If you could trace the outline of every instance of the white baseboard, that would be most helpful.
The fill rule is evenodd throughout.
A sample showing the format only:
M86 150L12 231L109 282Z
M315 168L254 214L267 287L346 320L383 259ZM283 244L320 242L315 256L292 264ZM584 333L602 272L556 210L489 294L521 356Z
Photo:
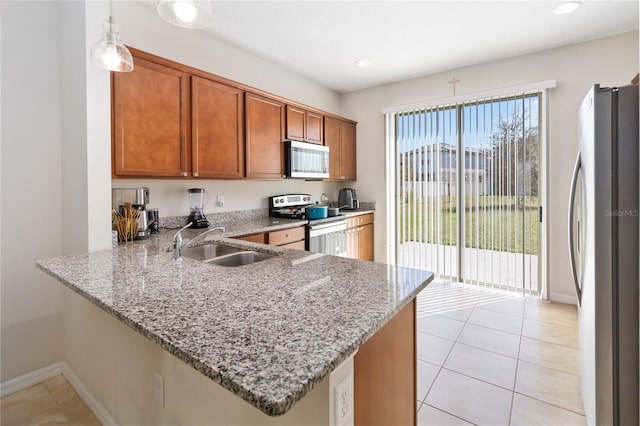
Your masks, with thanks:
M27 388L43 382L60 374L62 374L65 378L96 417L101 424L107 426L116 426L117 424L99 400L93 394L76 373L64 362L57 362L50 365L22 375L4 382L0 383L0 397L2 398Z
M61 363L62 374L69 383L74 389L100 422L103 426L116 426L117 424L103 405L95 396L74 371L64 362Z
M577 300L575 295L569 295L563 294L551 293L550 296L550 300L553 301L568 304L577 305Z
M62 373L62 362L57 362L41 368L24 374L20 376L5 381L0 384L0 398L3 398L7 396L45 381Z

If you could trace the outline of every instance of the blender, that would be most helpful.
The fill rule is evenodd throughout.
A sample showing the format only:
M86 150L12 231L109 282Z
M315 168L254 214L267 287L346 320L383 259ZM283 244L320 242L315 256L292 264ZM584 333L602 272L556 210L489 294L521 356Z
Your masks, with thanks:
M209 225L209 221L207 220L203 210L208 201L208 198L206 190L202 188L192 188L188 190L190 209L190 214L188 220L191 224L190 228L207 228Z

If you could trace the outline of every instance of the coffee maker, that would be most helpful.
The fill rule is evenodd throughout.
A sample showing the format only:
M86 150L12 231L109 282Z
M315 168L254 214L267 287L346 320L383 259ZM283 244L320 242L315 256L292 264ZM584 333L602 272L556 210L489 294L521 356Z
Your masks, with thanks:
M148 214L146 207L149 202L149 188L145 187L139 188L112 188L112 207L115 211L122 213L125 203L130 203L132 208L134 209L141 210L137 220L138 230L134 240L140 240L148 238L151 232Z
M209 221L207 220L203 210L208 201L208 195L205 189L201 188L192 188L188 190L190 209L190 214L188 220L191 224L190 228L207 228L209 225Z

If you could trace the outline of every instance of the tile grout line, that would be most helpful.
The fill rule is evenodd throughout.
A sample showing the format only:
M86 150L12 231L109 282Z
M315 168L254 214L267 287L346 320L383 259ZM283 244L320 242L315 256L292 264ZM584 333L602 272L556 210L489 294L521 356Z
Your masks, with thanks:
M565 407L558 405L554 403L543 400L536 397L519 392L514 392L514 394L517 394L525 397L545 404L556 408L559 409L572 413L586 418L586 415Z
M455 346L458 343L457 340L462 332L462 331L467 323L468 318L472 314L469 314L463 325L457 335L452 346L447 355L443 361L441 366L439 366L439 369L425 396L423 400L423 405L427 405L444 413L452 416L471 424L476 425L476 424L458 416L441 409L432 405L426 403L426 399L427 399L432 389L442 370L445 369L444 365L449 357ZM473 312L474 307L471 311ZM448 369L447 369L449 371L453 371Z
M430 404L424 403L423 404L441 412L461 420L465 422L466 423L476 426L478 426L478 424L476 423L474 423L463 418L443 410L437 407Z
M524 313L526 307L523 310L523 320L521 324L521 328L518 349L518 355L516 359L516 368L513 383L513 387L511 399L510 409L509 416L508 425L511 425L513 412L513 407L515 399L515 390L517 381L519 366L520 358L520 354L522 343L522 333L524 326Z
M443 368L446 361L453 350L457 341L457 336L455 342L454 340L452 346L444 360L443 359L442 365L438 366L438 371L435 376L428 390L425 395L424 400L423 398L423 402L424 404L426 400L438 377ZM461 332L464 327L465 326L463 326L458 333L458 337ZM438 337L440 336L436 336L434 337ZM425 333L428 334L430 333Z

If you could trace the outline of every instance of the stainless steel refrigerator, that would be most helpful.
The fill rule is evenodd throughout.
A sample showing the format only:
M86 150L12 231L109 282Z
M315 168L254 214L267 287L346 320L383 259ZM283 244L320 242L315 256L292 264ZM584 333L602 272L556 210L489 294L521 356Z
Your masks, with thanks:
M602 88L597 84L589 92L581 104L579 114L579 152L573 174L569 206L569 245L571 264L579 305L580 367L582 396L589 425L639 425L639 309L639 211L638 85L615 88Z

